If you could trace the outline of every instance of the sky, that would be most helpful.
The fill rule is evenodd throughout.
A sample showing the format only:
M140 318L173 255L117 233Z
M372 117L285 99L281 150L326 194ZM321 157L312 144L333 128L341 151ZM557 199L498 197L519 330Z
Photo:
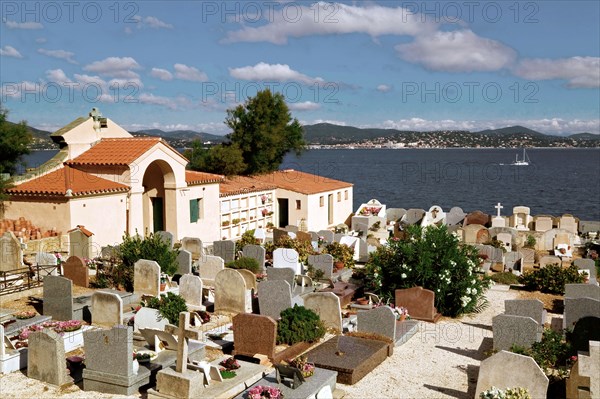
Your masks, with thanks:
M346 2L260 1L29 1L5 1L0 2L0 102L9 112L9 121L25 120L33 127L53 131L96 108L112 120L131 131L152 128L167 130L188 129L218 134L229 133L224 123L228 110L244 102L259 90L269 89L283 94L294 117L304 124L327 122L341 125L409 130L478 130L520 125L545 133L560 135L584 132L600 134L600 1L374 1Z

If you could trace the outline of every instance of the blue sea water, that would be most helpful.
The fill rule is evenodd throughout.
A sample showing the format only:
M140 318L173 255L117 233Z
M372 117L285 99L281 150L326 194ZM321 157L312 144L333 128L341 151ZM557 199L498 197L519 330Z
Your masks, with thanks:
M292 154L287 155L282 166L349 182L354 184L354 208L374 198L390 207L405 208L428 208L433 205L440 205L445 211L456 205L466 211L480 210L495 214L494 206L500 201L504 207L502 215L510 215L513 206L523 205L530 206L532 215L545 214L557 216L568 212L584 220L600 220L600 149L532 149L526 150L532 163L528 166L511 166L516 154L522 155L521 151L514 149L360 149L351 150L310 150L297 157ZM35 151L26 158L29 167L37 166L54 156L55 151Z

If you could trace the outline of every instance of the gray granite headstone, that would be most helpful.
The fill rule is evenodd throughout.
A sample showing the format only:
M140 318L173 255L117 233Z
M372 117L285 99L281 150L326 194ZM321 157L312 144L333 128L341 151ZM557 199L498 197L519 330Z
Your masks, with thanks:
M174 236L171 232L165 231L158 231L153 234L160 236L162 241L167 243L171 248L173 248L174 240Z
M204 255L200 260L198 271L201 278L208 280L214 280L219 272L224 269L224 261L222 257L209 255Z
M396 318L392 309L387 306L381 306L374 309L363 311L359 311L357 315L357 329L359 332L372 333L384 336L395 341L396 339Z
M406 214L406 210L402 208L387 208L386 211L386 217L388 221L400 221L402 217Z
M505 300L505 314L510 315L529 317L536 321L540 325L544 325L546 317L546 312L544 308L544 304L538 299L516 299L514 300Z
M49 329L44 330L31 333L28 340L28 352L27 377L45 382L57 386L61 386L69 381L69 378L66 371L65 356L64 340L62 336L54 331ZM0 344L4 345L4 341Z
M282 229L277 228L273 228L273 242L276 243L283 237L288 236L288 232Z
M244 313L246 310L246 286L244 278L237 270L227 268L220 271L215 278L215 294L214 309L215 313L235 313L233 314Z
M181 239L181 249L191 252L192 258L197 260L204 254L203 249L203 245L202 241L198 238L192 237L185 237Z
M180 250L177 256L176 261L177 259L178 269L177 274L182 275L192 273L192 253L186 250Z
M537 364L533 358L503 350L482 361L480 365L475 394L474 397L479 399L481 392L489 389L493 386L503 389L507 387L522 387L527 389L531 398L546 398L549 382L548 378L543 371Z
M564 301L563 324L563 328L572 328L581 318L588 317L596 317L600 318L600 300L587 297L581 298L570 298L565 296Z
M291 288L290 284L286 281L282 280L269 280L267 281L262 281L258 283L258 297L260 314L268 316L274 320L278 320L282 311L288 308L292 307Z
M0 272L10 271L21 268L23 256L20 242L12 232L9 231L4 233L0 239ZM56 257L53 261L56 262Z
M244 246L242 252L244 257L252 258L257 261L263 273L265 269L265 262L266 252L265 248L259 245L250 244Z
M84 332L84 343L86 351L86 369L101 372L126 376L132 373L133 334L133 330L127 327L121 326L109 329L89 330Z
M331 328L342 332L342 326L341 311L340 302L340 298L332 292L320 292L314 293L307 294L304 298L304 306L307 308L312 310L319 315L326 328Z
M280 268L269 267L267 270L267 279L271 281L276 280L282 280L287 281L289 285L293 288L295 283L295 271L290 268Z
M289 232L297 233L299 230L298 226L292 225L286 225L284 229L285 230Z
M101 248L101 258L103 259L107 259L107 260L116 258L119 256L118 253L118 247L112 246L106 246Z
M423 218L425 215L426 211L423 209L408 209L405 216L402 221L405 225L412 225L420 223Z
M573 260L573 264L580 270L588 270L589 272L589 277L590 279L595 278L593 279L597 278L597 271L595 265L595 263L593 259L580 258Z
M92 324L98 326L109 328L112 328L113 326L122 324L123 316L123 302L121 298L118 294L98 291L92 295Z
M543 328L535 320L529 317L501 314L496 316L492 319L493 337L493 346L495 350L509 350L514 345L528 349L532 344L541 340Z
M326 243L330 243L334 242L334 234L332 231L328 230L321 230L317 232L318 236L323 237Z
M521 265L520 261L522 257L521 253L516 251L514 251L505 254L504 261L505 266L507 269L511 269L521 271Z
M592 284L565 284L565 298L590 298L600 300L600 287L596 285Z
M202 279L200 277L190 274L184 274L179 281L179 294L185 299L186 303L190 305L199 307L203 305L202 297L203 285Z
M331 278L333 273L333 256L329 254L322 254L318 255L309 255L307 260L308 264L312 266L317 270L321 270L324 274L323 273L324 278Z
M452 207L448 213L447 213L445 221L446 225L451 226L457 225L461 224L464 219L466 215L466 213L459 207Z
M160 290L160 278L161 270L158 263L150 260L140 259L134 265L134 294L141 295L150 295L158 297Z
M213 242L213 254L220 257L224 260L225 264L235 261L235 242L230 240L221 240Z
M36 263L41 266L54 266L58 264L57 257L52 253L44 252L40 252L36 254Z
M73 319L72 281L62 276L53 276L49 275L44 277L43 294L44 301L43 304L43 314L47 316L51 316L54 320L65 321Z

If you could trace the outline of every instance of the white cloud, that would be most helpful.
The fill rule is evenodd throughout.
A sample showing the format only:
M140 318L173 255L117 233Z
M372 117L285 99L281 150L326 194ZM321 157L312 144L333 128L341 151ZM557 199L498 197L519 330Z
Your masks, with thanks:
M320 108L320 104L315 103L310 101L304 101L306 102L291 103L287 103L288 107L290 110L299 111L310 111L315 110Z
M132 18L136 21L138 29L146 27L154 29L172 29L173 25L164 22L157 18L158 17L150 16L143 17L139 15L137 15ZM132 33L130 29L128 33Z
M238 68L229 68L229 72L232 77L243 80L256 81L275 81L279 82L294 81L306 84L323 83L323 79L319 77L311 77L301 73L292 69L286 64L269 64L261 62L253 66L249 66Z
M188 66L183 64L175 64L174 67L175 73L175 77L182 80L195 81L203 82L208 80L207 75L203 72L199 71L197 68Z
M150 71L150 76L157 78L164 81L169 81L173 79L173 77L172 73L167 70L159 68L152 68L151 73Z
M320 35L362 33L367 34L374 38L383 35L409 35L413 36L436 30L437 24L424 19L421 15L401 7L387 7L370 4L363 6L356 6L337 3L321 2L306 6L301 6L297 3L292 3L287 8L278 9L269 16L269 23L259 27L246 26L236 31L228 32L224 42L270 42L276 44L286 44L289 37L301 37L313 35Z
M19 83L6 82L1 85L0 92L1 98L16 98L21 97L22 101L26 95L33 93L38 93L41 89L41 84L39 83L28 81L23 81Z
M142 69L135 59L131 57L109 57L101 61L96 61L82 68L86 71L100 74L102 76L108 76L116 78L132 79L139 78L139 75L132 70Z
M37 43L42 44L47 42L47 39L44 37L38 37L40 38L36 38L35 41Z
M213 122L193 124L171 123L173 124L158 122L153 122L151 123L136 123L123 126L129 131L137 131L147 129L160 129L164 131L185 130L190 130L220 135L228 134L230 130L221 122Z
M46 71L46 77L49 82L60 84L69 83L73 82L66 75L62 69L52 69L54 70L50 70Z
M164 106L168 108L173 110L177 108L177 104L174 100L169 98L146 93L142 93L138 98L140 103L144 104L148 104Z
M379 91L384 93L387 92L391 91L392 87L388 85L384 84L379 84L376 89Z
M5 47L0 48L0 56L3 56L17 58L22 59L23 57L20 52L13 47L8 45L3 46Z
M9 29L19 29L30 30L43 29L43 25L41 23L37 22L19 22L4 20L4 22Z
M38 53L51 57L61 59L63 59L72 64L77 64L77 62L73 59L74 53L72 52L67 51L63 50L48 50L40 48L39 50L38 48Z
M108 83L98 76L83 75L79 74L74 74L74 77L76 81L84 86L89 85L95 85L100 87L104 89L108 88Z
M495 40L480 37L468 29L456 31L440 31L430 34L417 37L410 43L397 45L395 48L403 59L410 62L420 64L431 70L457 72L490 71L498 70L511 65L516 57L516 51Z
M573 88L600 88L600 57L570 57L572 58L550 59L523 59L513 69L513 73L521 78L533 80L542 80L559 79L568 81L567 86Z

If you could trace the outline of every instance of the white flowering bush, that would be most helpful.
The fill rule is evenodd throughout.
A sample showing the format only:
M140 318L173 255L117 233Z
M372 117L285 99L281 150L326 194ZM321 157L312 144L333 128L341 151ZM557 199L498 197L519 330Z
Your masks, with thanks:
M519 387L513 388L507 388L506 390L502 390L498 388L492 386L490 389L482 392L479 397L481 399L532 399L527 389Z
M421 228L420 226L409 226L406 232L406 238L402 240L395 238L390 239L387 244L374 252L366 266L366 280L367 288L387 298L394 298L394 290L419 286L436 292L435 307L444 315L452 317L481 310L487 303L484 296L485 290L490 287L492 281L476 273L480 270L477 251L474 247L461 244L455 236L449 232L445 226Z

